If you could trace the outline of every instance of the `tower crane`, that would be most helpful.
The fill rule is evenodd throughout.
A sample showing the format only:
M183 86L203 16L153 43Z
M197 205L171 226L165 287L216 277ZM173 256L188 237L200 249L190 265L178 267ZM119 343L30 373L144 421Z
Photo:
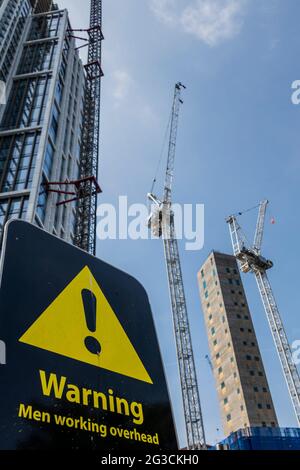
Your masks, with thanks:
M102 41L104 38L102 32L102 0L90 0L90 22L88 30L71 30L70 33L82 32L86 32L88 36L87 47L88 45L88 60L85 66L86 76L86 80L83 113L83 121L82 125L83 131L80 153L79 178L77 190L77 201L76 216L75 239L74 244L84 250L95 255L96 247L96 225L97 197L101 190L97 182L99 163L99 142L100 120L101 78L103 77L102 64Z
M153 211L149 218L149 227L155 236L161 237L163 241L168 277L175 335L182 394L188 446L190 450L206 449L204 428L195 366L187 308L178 245L175 230L174 212L172 210L172 186L174 175L177 135L180 107L183 102L181 96L181 90L187 88L180 82L175 85L175 90L172 111L168 157L163 200L159 200L153 193L148 194L148 198L152 203Z
M85 71L85 82L82 121L82 131L79 160L78 178L73 180L46 182L45 187L47 192L55 193L63 197L58 199L57 206L73 203L75 207L75 222L74 245L91 254L96 255L96 231L97 197L102 191L97 181L99 165L99 141L101 101L101 80L103 76L102 65L102 41L104 37L102 33L102 0L90 0L90 21L88 29L67 29L69 37L84 43L75 49L78 50L87 47L87 62L84 67ZM49 2L49 8L52 8L52 2ZM77 35L83 32L85 37Z
M238 261L242 272L246 273L250 272L254 274L257 282L258 287L279 357L292 402L299 425L300 423L300 380L297 368L293 360L292 353L270 282L267 275L267 271L273 267L273 262L264 258L261 254L262 245L266 212L269 201L265 200L259 204L259 212L253 246L249 247L235 214L231 216L226 220L228 221L234 254Z

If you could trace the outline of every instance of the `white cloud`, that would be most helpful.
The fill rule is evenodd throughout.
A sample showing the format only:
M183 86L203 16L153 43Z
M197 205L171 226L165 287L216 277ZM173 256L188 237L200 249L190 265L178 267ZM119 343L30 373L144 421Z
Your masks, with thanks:
M129 94L132 83L133 85L133 80L130 74L125 70L123 70L119 69L119 70L114 71L113 76L114 83L113 96L115 100L115 105L118 106L122 101L126 99Z
M183 12L181 17L181 21L185 31L194 35L211 46L213 46L224 40L232 38L240 32L242 23L241 19L242 7L243 2L240 0L198 0L194 6L187 7Z
M151 8L158 19L166 24L179 27L185 32L193 35L203 42L211 46L215 46L225 40L231 39L239 33L243 24L243 17L245 13L245 6L248 0L192 0L188 6L180 6L181 0L151 0Z
M112 79L111 82L112 85L110 93L113 99L113 106L119 115L121 107L125 104L124 108L127 117L132 116L144 125L152 127L160 122L159 118L151 105L147 102L146 98L143 94L139 85L125 68L118 69L114 67L114 63L110 65L112 69L111 74ZM127 105L130 99L130 107Z
M167 24L172 24L176 23L177 20L175 12L176 0L151 0L150 3L151 10L152 10L159 20Z

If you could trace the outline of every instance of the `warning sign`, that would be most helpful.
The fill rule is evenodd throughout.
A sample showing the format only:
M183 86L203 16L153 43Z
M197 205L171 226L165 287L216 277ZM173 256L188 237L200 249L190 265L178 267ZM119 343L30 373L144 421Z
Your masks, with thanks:
M0 367L0 449L82 449L117 452L122 451L157 451L178 449L169 396L150 306L146 292L139 282L127 274L95 258L30 224L15 220L7 225L3 251L0 296L0 324L1 338L6 344L7 365Z
M131 342L88 267L85 267L35 322L20 339L21 342L99 367L140 380L150 383L152 382L147 372Z

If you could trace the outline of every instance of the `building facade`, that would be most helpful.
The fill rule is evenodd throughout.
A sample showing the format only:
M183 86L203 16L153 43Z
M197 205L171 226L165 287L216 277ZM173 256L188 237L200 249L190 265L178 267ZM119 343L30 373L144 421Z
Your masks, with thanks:
M245 428L233 433L215 447L213 450L217 450L258 451L266 450L273 451L300 451L300 428L267 428L259 427L257 428Z
M48 191L48 182L61 182L78 178L82 125L85 79L84 68L81 62L72 33L67 10L59 10L57 6L46 0L0 0L0 81L5 82L7 101L5 105L0 106L0 245L2 241L4 225L8 220L18 218L31 222L69 242L73 241L75 226L75 204L61 204L68 196ZM55 189L66 189L66 187L56 187Z
M253 324L247 300L235 256L212 252L198 273L198 279L201 300L207 332L213 370L215 378L224 432L227 437L238 430L245 428L270 427L278 427L278 423Z

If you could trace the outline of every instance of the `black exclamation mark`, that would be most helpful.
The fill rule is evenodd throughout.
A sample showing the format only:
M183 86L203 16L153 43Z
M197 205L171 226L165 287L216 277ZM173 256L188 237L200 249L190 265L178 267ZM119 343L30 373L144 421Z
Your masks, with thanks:
M96 322L97 304L97 300L93 292L87 289L83 289L81 294L83 303L86 321L87 327L91 333L96 333ZM95 337L91 336L87 336L84 341L86 347L89 352L93 354L99 355L101 351L101 345Z

